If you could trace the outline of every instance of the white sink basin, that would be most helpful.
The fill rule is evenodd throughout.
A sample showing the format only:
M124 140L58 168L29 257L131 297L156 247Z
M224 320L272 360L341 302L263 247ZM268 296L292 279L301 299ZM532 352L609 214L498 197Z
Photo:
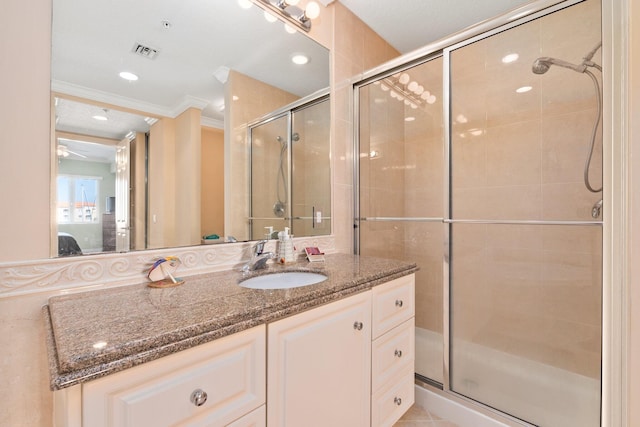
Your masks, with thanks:
M287 289L311 285L321 282L327 279L327 276L318 273L306 272L284 272L280 273L268 274L254 277L240 282L239 285L246 288L257 289Z

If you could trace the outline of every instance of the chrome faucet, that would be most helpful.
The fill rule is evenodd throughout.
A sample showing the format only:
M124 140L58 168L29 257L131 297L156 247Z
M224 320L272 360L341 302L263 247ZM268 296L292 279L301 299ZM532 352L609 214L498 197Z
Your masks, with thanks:
M242 267L242 271L245 272L254 271L259 269L266 268L266 264L269 259L275 258L275 254L272 252L264 252L264 247L268 240L259 240L252 248L252 252L250 260Z

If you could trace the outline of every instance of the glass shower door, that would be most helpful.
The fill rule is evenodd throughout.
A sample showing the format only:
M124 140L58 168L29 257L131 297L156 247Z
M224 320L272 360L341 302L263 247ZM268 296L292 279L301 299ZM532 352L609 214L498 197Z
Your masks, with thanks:
M289 113L260 124L250 129L251 152L250 157L251 172L250 211L250 238L255 240L267 237L267 227L273 227L274 232L281 231L286 227L290 227L289 216L290 197L289 184L290 180L289 131Z
M600 426L602 247L602 219L591 214L602 198L602 187L601 134L597 131L599 91L585 69L600 79L598 66L580 67L582 59L591 52L593 62L600 63L600 2L590 0L514 28L450 49L451 149L450 390L539 426L587 427Z
M443 384L443 269L445 230L443 220L445 207L444 182L444 154L442 106L442 57L437 58L381 78L358 88L359 118L359 238L359 254L416 262L420 269L416 275L416 372L419 377L434 384Z

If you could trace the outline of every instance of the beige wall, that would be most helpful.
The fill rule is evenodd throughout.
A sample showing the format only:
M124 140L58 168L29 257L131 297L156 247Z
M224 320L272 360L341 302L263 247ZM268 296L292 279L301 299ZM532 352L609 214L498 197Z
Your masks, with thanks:
M629 109L630 139L631 149L629 158L630 176L629 189L630 201L628 214L631 219L628 267L630 271L628 295L629 299L625 307L630 315L629 324L630 346L627 362L629 366L628 384L628 406L630 413L630 426L640 425L640 279L640 226L640 4L636 1L631 1L628 15L631 29L630 33L628 51L630 62L630 67L629 71L630 81L628 85L629 93Z
M2 155L0 159L0 180L3 206L0 215L0 262L39 258L47 258L49 254L49 220L50 196L48 183L50 175L51 140L50 101L50 55L51 9L49 0L23 2L18 0L3 1L3 15L8 18L0 30L0 50L2 57L0 72L3 81L1 94L5 100L0 107L0 127L2 131Z
M353 138L352 131L353 121L351 107L351 88L348 79L398 56L398 52L345 7L338 2L333 9L336 35L332 47L333 73L331 93L332 111L332 135L333 217L332 226L336 241L336 247L339 252L353 252Z
M223 239L225 235L224 230L224 132L219 129L204 127L202 129L202 154L201 159L202 181L201 204L201 235L206 235L217 234Z
M149 194L148 233L149 248L160 248L200 244L201 234L200 226L201 204L201 141L200 110L191 107L175 118L162 118L151 126L149 140L149 153L148 190Z

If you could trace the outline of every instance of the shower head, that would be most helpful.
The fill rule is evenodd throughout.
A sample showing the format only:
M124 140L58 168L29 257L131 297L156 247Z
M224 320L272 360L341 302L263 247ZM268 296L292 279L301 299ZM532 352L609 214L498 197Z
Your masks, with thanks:
M544 74L550 69L551 65L554 65L573 70L577 72L583 73L586 69L588 65L582 64L578 65L567 62L559 59L548 57L542 57L535 60L532 65L532 72L536 74Z

